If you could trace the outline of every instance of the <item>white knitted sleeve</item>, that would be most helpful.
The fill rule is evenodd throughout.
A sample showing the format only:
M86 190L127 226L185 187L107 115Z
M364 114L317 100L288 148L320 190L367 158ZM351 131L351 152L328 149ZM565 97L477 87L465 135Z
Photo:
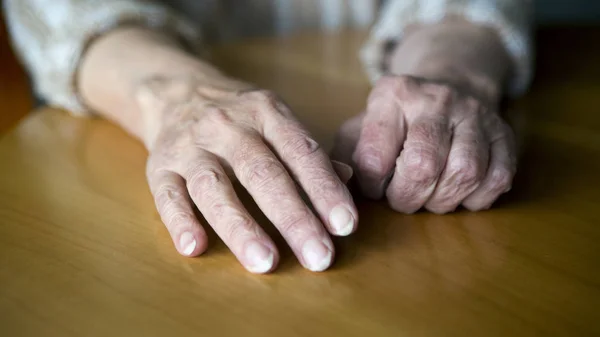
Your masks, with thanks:
M519 96L527 90L532 77L532 62L533 56L531 30L533 7L532 0L389 0L383 8L379 19L372 30L369 39L361 51L361 57L366 71L373 83L384 73L383 64L387 52L386 47L390 42L401 43L403 32L406 27L412 24L429 24L438 22L449 16L459 16L475 23L488 26L496 30L513 62L513 70L512 77L508 84L507 93L512 96Z
M50 105L66 109L77 115L83 115L89 113L78 97L74 80L81 56L90 40L120 24L133 22L154 28L166 30L176 34L187 41L191 47L200 43L200 32L182 18L160 3L140 0L4 0L4 11L14 47L31 76L36 94L47 101Z

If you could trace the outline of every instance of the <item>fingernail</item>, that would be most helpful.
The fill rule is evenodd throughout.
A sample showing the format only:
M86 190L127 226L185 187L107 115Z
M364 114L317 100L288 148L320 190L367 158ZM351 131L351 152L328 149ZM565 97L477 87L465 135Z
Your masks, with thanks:
M347 207L342 205L338 205L330 212L329 221L334 230L336 235L345 236L349 235L353 231L354 227L354 218L351 212Z
M264 245L258 242L254 241L247 246L245 254L251 264L246 266L249 271L253 273L265 273L272 269L274 258L274 253L268 248Z
M332 165L335 171L344 184L348 183L348 181L352 178L353 174L353 170L352 167L344 163L334 160L332 160Z
M190 232L185 232L180 236L179 245L181 250L182 248L182 253L187 256L191 255L194 251L196 247L196 241L193 236Z
M329 267L332 261L333 254L331 250L326 247L324 243L318 240L314 239L309 239L304 245L302 251L303 256L308 269L316 272L323 271Z

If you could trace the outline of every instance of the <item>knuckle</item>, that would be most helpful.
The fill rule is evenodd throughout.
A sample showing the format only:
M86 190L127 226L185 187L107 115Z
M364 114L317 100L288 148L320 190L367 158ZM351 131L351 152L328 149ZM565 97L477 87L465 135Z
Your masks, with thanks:
M253 101L267 109L262 109L266 112L272 112L279 111L280 103L280 99L278 95L274 92L270 90L263 89L255 90L250 91L245 94L248 99Z
M300 160L304 158L309 157L317 153L320 149L320 145L312 138L302 134L298 134L296 135L287 137L282 146L282 151L285 156L289 156L296 160Z
M210 167L201 167L193 170L189 173L187 181L187 186L191 194L196 196L200 196L206 193L206 191L211 191L218 187L224 181L225 177L217 169Z
M226 201L218 199L215 200L212 200L214 201L210 203L210 211L213 216L217 219L224 219L230 217L230 215L235 213L235 209L233 208L231 204Z
M173 185L168 184L164 184L158 187L154 195L155 200L157 207L160 211L165 212L167 207L174 203L178 203L185 199L185 195L181 189Z
M319 174L315 174L315 178L311 179L311 184L307 184L306 191L309 195L313 196L317 196L320 198L326 198L330 196L335 195L341 191L344 191L344 188L339 179L335 177L324 172L320 172Z
M381 154L375 151L365 151L358 151L354 157L354 160L359 168L359 172L364 175L368 175L370 177L378 179L383 179L388 173L387 167L384 167Z
M169 231L174 233L179 229L188 228L192 228L197 221L196 217L192 213L179 210L180 211L175 211L171 213L167 213L161 216L165 225L169 230Z
M307 231L307 229L305 225L310 215L303 212L302 213L286 212L279 220L279 225L281 233L286 233L286 235L298 235Z
M278 95L274 92L270 90L264 89L258 89L256 90L248 91L247 96L252 98L258 101L261 101L265 103L272 103L278 100Z
M260 120L276 118L280 116L293 117L292 113L288 107L276 93L270 90L261 89L259 90L254 90L247 92L244 94L249 101L249 105L253 107L250 112L253 120Z
M436 147L440 145L440 141L450 140L450 126L448 125L448 121L446 117L442 115L438 115L416 123L409 127L410 138L407 142L409 146L412 143L417 146L424 147Z
M426 184L432 183L436 179L439 174L440 167L438 157L431 151L422 151L408 150L405 155L404 166L406 170L405 174L407 178L417 183Z
M263 189L268 183L286 174L286 172L282 164L275 160L270 158L260 158L252 161L244 167L243 175L248 184L252 185L259 189Z
M394 123L390 123L390 121L386 119L381 119L374 121L370 121L364 124L360 132L360 139L361 143L366 144L370 144L378 147L390 144L390 139L384 136L394 133Z
M229 225L224 236L230 240L238 239L248 235L248 233L252 232L251 228L253 227L253 221L249 217L238 214L233 214L227 217L227 221Z
M476 160L472 158L461 157L452 161L449 169L449 173L451 177L453 177L458 185L467 185L469 186L475 184L480 180L481 176L481 171L478 164Z
M511 187L512 182L513 174L509 169L505 168L496 168L491 175L491 185L493 190L498 192L502 192L506 190Z
M485 124L486 130L486 134L492 144L497 142L501 142L510 149L514 151L516 136L515 132L509 124L502 120L501 116L494 115L493 117L488 119Z
M393 168L394 161L397 159L397 152L391 144L380 139L374 140L380 136L368 133L365 137L361 133L361 140L353 155L353 161L355 162L361 173L366 174L375 178L382 178L388 175Z
M394 148L394 145L387 139L383 139L380 132L375 128L371 127L362 130L359 142L354 152L353 158L359 168L363 171L376 176L385 175L386 171L390 170L389 163L394 161L397 156L397 152Z

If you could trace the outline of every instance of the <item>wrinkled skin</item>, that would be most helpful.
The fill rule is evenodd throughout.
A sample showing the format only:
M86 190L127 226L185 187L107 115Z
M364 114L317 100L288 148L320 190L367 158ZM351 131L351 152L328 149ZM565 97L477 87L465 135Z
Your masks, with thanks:
M77 83L83 102L102 116L113 121L144 143L149 152L147 178L159 213L180 253L186 256L196 256L206 249L207 241L203 226L211 225L247 269L258 274L275 269L279 255L272 241L241 204L232 187L232 180L237 179L250 194L264 213L281 232L302 264L310 270L320 271L330 267L334 253L329 234L348 235L356 229L359 215L343 182L351 174L349 169L341 170L343 180L336 175L329 159L281 101L271 92L251 89L249 85L228 77L209 63L186 52L170 34L138 27L123 27L97 38L88 48L79 69ZM492 29L450 18L437 24L412 26L386 61L388 73L414 75L384 77L375 86L368 100L366 111L343 125L337 137L335 157L354 166L362 192L374 199L386 195L393 209L409 213L423 207L438 213L449 212L461 204L473 210L486 208L510 186L515 170L513 135L495 109L513 67L499 38ZM193 213L195 206L208 222L202 225ZM297 187L308 197L305 203Z
M148 121L161 121L153 125L146 125L146 140L150 153L147 165L147 178L159 213L180 253L189 256L199 255L207 246L206 233L193 212L193 204L245 267L251 272L260 273L271 271L277 265L278 253L273 242L243 206L233 188L232 180L237 179L250 194L264 213L281 233L303 265L312 271L321 271L329 267L333 260L334 248L328 233L335 235L348 235L356 229L358 215L351 196L344 183L335 172L327 155L292 115L287 106L272 92L260 90L235 90L202 85L190 80L155 78L142 85L136 97ZM317 214L311 211L298 192L296 181L308 197Z
M502 119L494 106L458 91L450 85L408 76L388 76L378 80L369 97L365 112L349 120L341 127L336 139L334 158L347 163L352 163L362 192L370 198L379 199L385 195L391 207L399 212L412 213L422 208L437 213L451 212L461 205L473 211L487 209L502 194L509 190L516 170L515 145L512 130Z

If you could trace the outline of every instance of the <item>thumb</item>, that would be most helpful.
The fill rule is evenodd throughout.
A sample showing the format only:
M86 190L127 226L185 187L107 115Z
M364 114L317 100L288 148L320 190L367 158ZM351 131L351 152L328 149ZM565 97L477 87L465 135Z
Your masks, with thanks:
M353 175L353 171L352 167L344 163L334 160L332 160L332 165L335 171L339 177L341 181L345 184L347 184L350 179L351 179Z
M347 163L351 164L354 151L360 135L362 123L365 114L364 112L351 118L343 123L336 135L334 145L332 152L332 158L339 162Z

